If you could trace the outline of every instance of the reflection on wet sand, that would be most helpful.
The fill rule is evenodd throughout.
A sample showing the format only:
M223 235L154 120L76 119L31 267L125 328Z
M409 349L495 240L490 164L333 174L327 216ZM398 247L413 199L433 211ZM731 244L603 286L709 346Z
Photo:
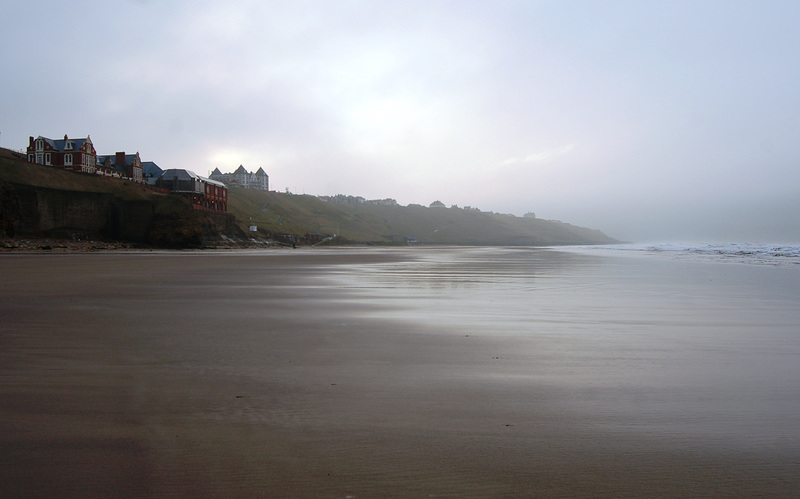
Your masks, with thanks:
M800 318L796 277L784 269L737 267L594 256L530 248L371 249L335 251L192 253L122 253L79 255L0 255L2 349L0 356L0 478L4 496L275 496L298 497L453 496L789 496L800 486L795 470L800 455L798 365Z

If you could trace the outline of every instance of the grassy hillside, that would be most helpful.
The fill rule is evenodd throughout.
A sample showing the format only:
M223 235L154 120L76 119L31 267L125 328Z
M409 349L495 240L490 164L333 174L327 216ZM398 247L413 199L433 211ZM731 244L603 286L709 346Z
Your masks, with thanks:
M82 174L34 164L28 162L19 154L9 150L0 148L0 180L16 184L69 191L91 192L112 194L126 200L141 200L150 197L151 193L132 183L91 175Z
M383 206L366 204L352 205L326 203L313 196L266 192L233 187L229 195L229 211L234 214L245 229L247 225L255 225L262 236L269 234L283 234L302 235L308 232L316 232L324 236L336 234L348 241L384 244L398 243L410 239L429 244L524 245L599 244L618 242L600 232L557 222L453 208L432 208L417 206Z

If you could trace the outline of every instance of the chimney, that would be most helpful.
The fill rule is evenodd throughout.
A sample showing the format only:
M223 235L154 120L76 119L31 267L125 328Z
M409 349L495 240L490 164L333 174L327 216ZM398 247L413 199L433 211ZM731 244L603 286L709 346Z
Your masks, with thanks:
M29 136L29 147L33 149L34 147L34 138L33 136Z
M124 165L125 163L125 152L116 152L115 159L115 164L118 165Z
M66 133L64 136L64 141L67 141L68 139L68 137Z

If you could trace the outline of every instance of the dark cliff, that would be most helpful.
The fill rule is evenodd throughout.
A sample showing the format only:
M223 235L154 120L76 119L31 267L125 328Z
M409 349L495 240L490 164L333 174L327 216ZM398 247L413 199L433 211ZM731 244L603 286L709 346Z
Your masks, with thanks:
M41 238L119 241L148 246L182 248L203 246L206 241L217 239L222 231L237 231L232 216L207 213L194 210L188 200L181 197L148 191L144 186L117 179L100 178L31 164L11 151L2 150L0 156L0 238Z

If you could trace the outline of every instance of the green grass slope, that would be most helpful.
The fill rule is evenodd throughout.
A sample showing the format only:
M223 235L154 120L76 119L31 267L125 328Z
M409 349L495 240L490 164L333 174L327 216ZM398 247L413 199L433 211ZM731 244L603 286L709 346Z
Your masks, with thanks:
M152 197L152 193L133 183L91 175L77 173L30 163L20 154L9 150L0 148L0 181L29 186L68 191L102 193L113 194L121 199L130 200L140 200Z
M598 231L558 222L454 208L431 208L419 206L385 206L366 204L350 205L324 202L313 196L260 191L233 187L230 191L228 208L245 228L253 224L262 236L286 234L300 236L313 231L327 237L335 233L348 242L391 244L411 240L426 244L500 245L537 245L604 244L619 242Z

